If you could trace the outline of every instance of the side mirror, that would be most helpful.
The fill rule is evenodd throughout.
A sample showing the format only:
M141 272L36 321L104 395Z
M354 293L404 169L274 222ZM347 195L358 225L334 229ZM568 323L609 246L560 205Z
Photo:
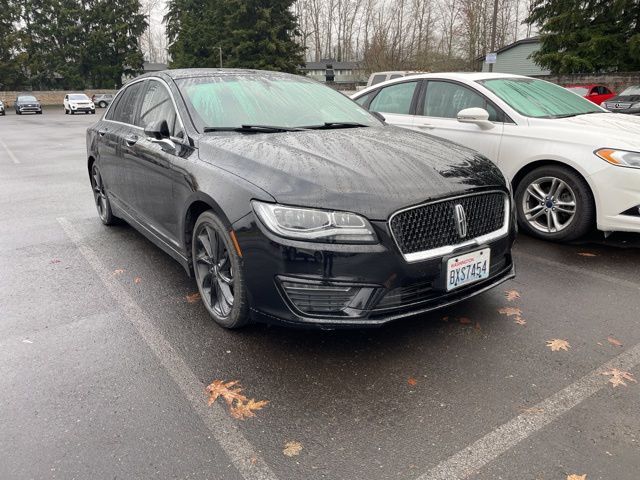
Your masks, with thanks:
M489 121L489 115L488 111L482 108L474 107L461 110L457 116L457 120L462 123L470 123L478 125L481 129L490 129L494 127L493 123Z
M146 126L144 131L146 136L156 140L168 139L170 137L170 133L167 121L165 120L158 121L152 122Z

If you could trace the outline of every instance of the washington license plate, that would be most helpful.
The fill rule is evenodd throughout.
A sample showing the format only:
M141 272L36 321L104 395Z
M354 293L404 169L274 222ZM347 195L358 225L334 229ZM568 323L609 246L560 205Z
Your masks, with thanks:
M490 248L484 249L450 258L447 262L447 279L446 281L447 291L488 278L490 271Z

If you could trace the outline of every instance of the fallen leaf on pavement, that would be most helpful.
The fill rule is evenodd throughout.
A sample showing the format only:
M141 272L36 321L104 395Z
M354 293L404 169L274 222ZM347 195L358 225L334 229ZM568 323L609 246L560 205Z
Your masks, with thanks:
M547 341L547 346L553 351L557 351L561 350L568 351L569 347L570 349L571 347L567 340L559 339L553 339Z
M116 269L113 271L113 275L119 275L125 272L125 270L123 269Z
M474 327L476 331L481 331L481 326L479 322L476 322Z
M134 283L137 284L141 283L142 280L141 277L138 276L134 278Z
M242 393L242 389L238 381L233 381L225 382L220 380L216 380L206 387L206 390L209 394L208 405L212 405L219 397L223 398L227 406L232 417L243 420L247 418L255 416L254 411L260 410L270 402L266 401L256 401L253 399L249 399Z
M449 318L448 316L443 316L441 320L445 322L448 322Z
M61 263L61 260L57 259L53 259L49 262L52 264L56 264Z
M470 324L473 322L467 317L459 317L459 319L458 319L460 324Z
M627 386L625 380L637 383L637 381L633 378L633 374L629 372L619 370L619 369L614 368L609 371L601 372L602 375L610 375L609 383L616 387L620 385Z
M519 317L523 314L522 313L521 309L516 307L506 307L499 309L498 312L503 315L509 316L515 316Z
M303 447L302 444L296 441L290 441L285 444L285 448L283 450L283 454L286 456L290 457L299 455L299 454Z
M508 301L513 301L517 299L521 298L521 296L519 292L515 290L509 290L505 292L505 296Z
M414 378L413 377L409 377L407 381L407 382L410 386L414 386L417 385L417 380Z
M586 474L580 475L574 474L570 474L572 475L568 475L566 480L586 480Z
M622 347L623 345L620 341L613 337L609 336L607 339L609 343L613 345L618 347Z
M516 316L514 323L515 323L522 326L526 325L527 323L525 319L519 316Z
M195 303L200 301L201 299L200 293L198 292L197 292L190 294L186 295L186 299L188 303Z
M597 257L597 254L592 253L588 252L578 252L579 257L580 256L587 257Z
M521 411L524 414L535 415L544 413L544 409L536 407L532 407L528 408L522 408Z

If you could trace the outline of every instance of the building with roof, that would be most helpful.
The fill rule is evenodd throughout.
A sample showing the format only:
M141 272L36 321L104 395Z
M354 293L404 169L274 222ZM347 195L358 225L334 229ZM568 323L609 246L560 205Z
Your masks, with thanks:
M540 41L539 37L531 37L516 41L497 50L497 55L496 62L493 67L493 72L516 74L530 76L550 75L550 71L542 68L535 63L531 57L540 47ZM478 58L478 62L482 64L482 72L489 72L489 64L487 64L484 56Z
M337 84L348 84L366 82L367 78L366 73L359 62L351 61L337 61L333 59L323 59L318 62L308 62L300 69L310 78L323 82L333 82Z

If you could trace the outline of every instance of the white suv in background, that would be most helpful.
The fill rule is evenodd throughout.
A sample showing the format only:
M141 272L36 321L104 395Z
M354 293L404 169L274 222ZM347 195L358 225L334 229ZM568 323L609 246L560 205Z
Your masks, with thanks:
M557 85L541 80L522 76L494 73L432 73L413 76L379 84L356 93L352 97L356 102L372 111L382 113L388 123L417 130L447 139L475 150L494 161L512 182L520 225L528 233L543 239L563 241L573 240L585 234L595 226L605 233L616 231L640 232L640 117L612 113ZM484 173L473 164L469 164L468 170L480 179Z
M95 105L88 96L82 93L73 93L65 95L64 100L64 110L65 114L74 114L80 112L82 112L86 114L90 113L95 114Z

